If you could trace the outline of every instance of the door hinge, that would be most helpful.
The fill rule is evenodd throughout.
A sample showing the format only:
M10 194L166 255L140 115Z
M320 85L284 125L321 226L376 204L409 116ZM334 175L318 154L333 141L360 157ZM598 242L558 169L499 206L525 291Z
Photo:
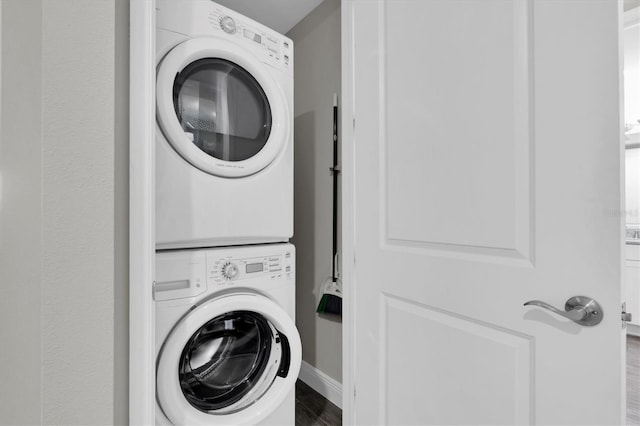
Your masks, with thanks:
M626 328L626 323L631 321L632 319L632 314L626 312L626 302L622 303L621 310L621 314L622 328Z

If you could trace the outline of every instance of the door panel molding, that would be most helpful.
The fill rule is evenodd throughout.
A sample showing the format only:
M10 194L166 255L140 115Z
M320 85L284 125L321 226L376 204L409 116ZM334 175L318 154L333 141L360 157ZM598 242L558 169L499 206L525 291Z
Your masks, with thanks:
M498 15L509 14L511 20L486 37L476 41L480 50L484 43L494 42L510 29L507 45L513 38L512 55L513 63L502 79L487 77L494 85L486 93L504 92L502 110L507 116L489 114L490 122L475 117L487 109L484 104L496 99L481 100L472 106L479 112L456 119L454 123L447 119L455 116L457 104L445 105L450 94L455 98L464 97L464 93L455 94L456 86L443 90L436 78L449 72L448 68L460 68L460 76L465 78L474 74L467 71L470 65L462 49L475 50L467 39L453 40L427 64L410 64L401 70L410 76L394 75L387 64L396 62L394 56L406 40L415 40L420 31L409 23L390 34L388 24L390 9L401 8L408 3L378 1L378 55L379 97L380 185L382 245L428 251L431 255L510 263L531 266L534 262L533 212L534 208L533 165L534 136L533 129L532 5L531 0L518 0L514 2L495 2L493 9L508 9L488 12ZM503 150L511 153L502 160L504 170L491 176L485 185L475 177L483 173L478 157L491 161ZM415 126L415 135L419 134L425 121L428 129L422 140L395 140L393 147L387 143L393 130ZM469 199L484 190L486 198L493 194L495 185L505 185L500 197L488 203L481 194L475 201ZM439 189L444 181L458 189L454 198ZM411 98L412 94L426 91L433 93L434 101ZM498 144L491 142L503 127L505 123L513 123ZM497 74L501 65L485 64L484 75ZM447 169L446 161L467 164L462 170ZM416 222L425 231L420 239L407 237L417 229ZM434 169L434 173L425 173L433 179L424 182L425 172L421 167ZM447 58L448 50L461 53L452 59ZM418 196L405 198L403 191L415 192ZM420 203L424 198L434 200L433 206ZM450 131L451 125L459 125L458 131L462 136ZM475 155L466 159L459 155L475 151ZM461 28L465 28L465 19L460 19ZM438 39L432 45L443 44ZM493 148L491 153L483 144Z
M491 412L480 415L481 411L501 407L500 414L506 417L493 418L491 424L534 425L535 401L535 337L510 329L383 292L380 296L380 387L379 424L406 424L409 418L401 417L414 410L410 419L415 422L416 416L422 416L421 424L449 424L453 419L438 418L436 412L453 400L465 410L457 410L452 405L451 412L459 411L453 421L457 424L475 424L478 418L489 419ZM406 384L416 377L432 377L434 382L421 384L423 392L420 396L405 392ZM402 357L391 358L387 348L402 346ZM451 362L452 358L456 360L454 368L447 368L446 362ZM419 399L432 401L429 407L419 403ZM474 347L469 346L469 336L476 340ZM477 369L476 361L482 363L482 369ZM499 381L506 376L511 380ZM390 412L387 406L396 407Z

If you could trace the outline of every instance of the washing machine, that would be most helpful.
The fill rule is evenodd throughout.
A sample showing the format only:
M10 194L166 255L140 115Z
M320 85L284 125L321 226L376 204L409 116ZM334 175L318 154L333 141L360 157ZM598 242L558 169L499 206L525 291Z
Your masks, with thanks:
M156 243L158 249L224 246L288 241L293 232L293 44L290 39L244 16L208 0L156 0L156 21L157 86L156 91Z
M162 251L156 254L156 282L154 286L156 351L156 425L294 425L295 384L302 360L300 337L294 323L295 285L294 273L295 257L294 247L289 244L269 244L269 245L190 250Z

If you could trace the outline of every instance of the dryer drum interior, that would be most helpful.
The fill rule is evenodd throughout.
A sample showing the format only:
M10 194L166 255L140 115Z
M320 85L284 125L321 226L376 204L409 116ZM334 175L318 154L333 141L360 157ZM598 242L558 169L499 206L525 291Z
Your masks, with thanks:
M185 67L183 71L176 75L173 88L173 101L175 112L183 130L198 148L212 157L226 161L241 161L252 157L264 147L271 133L272 121L271 110L267 96L263 89L253 76L242 67L230 61L219 58L204 58L193 62Z
M197 330L188 340L181 355L179 365L179 379L181 389L186 399L195 408L208 414L225 414L244 409L262 396L269 388L277 376L286 376L290 356L287 338L270 324L268 320L258 313L247 311L234 311L219 316L209 321Z

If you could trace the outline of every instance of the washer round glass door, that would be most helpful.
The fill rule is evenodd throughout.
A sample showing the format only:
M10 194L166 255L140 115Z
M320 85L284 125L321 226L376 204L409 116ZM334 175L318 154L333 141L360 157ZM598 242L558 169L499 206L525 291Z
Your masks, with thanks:
M299 335L292 320L279 306L265 297L253 294L236 294L207 300L192 310L176 325L167 338L158 354L157 379L157 391L159 404L166 416L175 424L255 424L275 410L294 386L301 363L301 349Z
M242 177L258 172L269 165L286 145L289 134L289 121L285 98L281 88L260 61L247 51L229 41L207 38L197 38L183 42L170 51L159 64L157 79L157 119L162 132L174 149L188 162L207 173L225 177Z

